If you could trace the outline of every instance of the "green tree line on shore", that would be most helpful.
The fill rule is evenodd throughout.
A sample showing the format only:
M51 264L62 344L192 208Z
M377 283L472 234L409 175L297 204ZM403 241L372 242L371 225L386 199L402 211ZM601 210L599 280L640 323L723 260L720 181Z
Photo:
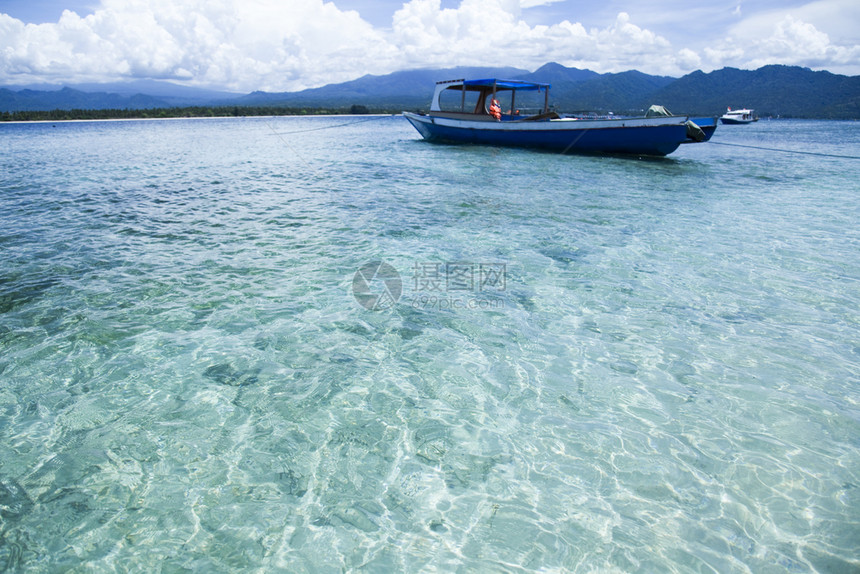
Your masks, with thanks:
M362 105L354 105L343 108L322 108L271 106L199 106L141 109L82 109L39 111L8 111L0 112L0 121L58 121L81 120L186 118L215 117L331 115L383 113L400 113L387 110L374 110Z

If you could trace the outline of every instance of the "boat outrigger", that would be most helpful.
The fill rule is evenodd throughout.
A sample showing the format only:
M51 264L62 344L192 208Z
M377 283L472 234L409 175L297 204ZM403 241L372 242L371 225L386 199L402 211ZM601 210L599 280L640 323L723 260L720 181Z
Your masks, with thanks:
M612 117L598 119L563 117L549 108L549 94L550 84L492 78L473 80L462 79L437 82L429 113L402 112L404 116L426 140L435 141L541 148L561 151L563 153L599 153L665 156L676 150L681 143L688 142L688 116L659 115L638 117ZM539 106L529 114L517 106L527 99Z

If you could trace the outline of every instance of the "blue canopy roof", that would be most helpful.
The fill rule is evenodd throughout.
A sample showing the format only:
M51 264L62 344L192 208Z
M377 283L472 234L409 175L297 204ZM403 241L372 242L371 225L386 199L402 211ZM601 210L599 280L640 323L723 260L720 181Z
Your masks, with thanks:
M527 90L541 90L550 88L550 84L513 80L503 80L491 78L489 79L467 80L463 81L463 85L468 86L491 87L495 84L496 88L506 89Z

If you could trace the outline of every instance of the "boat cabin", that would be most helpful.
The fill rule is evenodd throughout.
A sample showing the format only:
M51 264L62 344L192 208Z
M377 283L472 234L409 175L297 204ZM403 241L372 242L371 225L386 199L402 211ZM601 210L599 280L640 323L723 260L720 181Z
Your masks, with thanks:
M500 120L504 121L546 118L554 113L550 112L548 96L550 84L511 80L487 79L471 80L460 79L437 82L430 109L431 115L439 117L481 119L492 121ZM493 101L499 101L498 109L494 108Z

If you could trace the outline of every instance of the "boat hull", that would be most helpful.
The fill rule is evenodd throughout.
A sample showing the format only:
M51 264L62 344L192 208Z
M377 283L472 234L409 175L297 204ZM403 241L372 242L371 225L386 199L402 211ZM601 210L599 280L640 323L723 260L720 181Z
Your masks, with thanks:
M546 149L569 153L597 153L665 156L676 150L686 139L686 117L614 119L604 120L579 120L567 119L536 121L519 121L499 122L479 120L466 120L403 112L403 114L424 138L430 141L495 145Z
M744 120L740 120L731 118L725 118L721 117L720 120L722 124L729 125L740 125L754 123L755 119Z

